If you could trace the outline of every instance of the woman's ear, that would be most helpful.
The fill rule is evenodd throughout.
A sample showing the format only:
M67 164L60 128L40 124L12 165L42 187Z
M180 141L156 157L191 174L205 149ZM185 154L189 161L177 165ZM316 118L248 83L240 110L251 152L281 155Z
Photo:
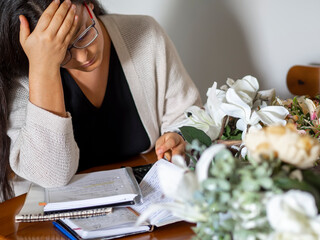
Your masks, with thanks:
M90 2L88 5L91 10L92 12L94 8L94 6L95 5Z

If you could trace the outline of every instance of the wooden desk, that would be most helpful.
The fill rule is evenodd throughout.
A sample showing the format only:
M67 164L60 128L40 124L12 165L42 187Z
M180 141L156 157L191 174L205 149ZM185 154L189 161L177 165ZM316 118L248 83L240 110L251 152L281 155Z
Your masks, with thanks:
M26 194L14 198L0 204L0 239L23 239L27 240L38 239L46 239L50 240L57 239L66 239L59 231L54 228L52 222L21 223L15 223L14 219L15 215L19 212L24 202ZM121 239L152 240L164 239L169 240L189 240L194 234L191 229L192 224L184 222L180 222L155 229L153 232L129 236ZM118 168L122 166L136 166L153 163L157 160L154 151L141 155L119 163L110 164L102 167L97 167L90 169L84 172L98 171Z

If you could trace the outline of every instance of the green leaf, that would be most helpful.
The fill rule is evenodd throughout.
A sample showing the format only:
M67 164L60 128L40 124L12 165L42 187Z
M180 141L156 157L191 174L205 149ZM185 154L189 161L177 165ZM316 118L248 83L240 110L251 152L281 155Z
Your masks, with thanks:
M188 153L185 154L192 160L192 161L195 166L197 163L197 159L195 157Z
M194 127L188 126L184 126L180 128L179 128L183 136L188 143L192 144L192 142L194 139L198 139L200 142L208 147L212 144L212 142L209 136L203 131Z
M301 182L297 180L286 177L278 176L280 177L275 177L274 180L275 185L283 190L288 190L295 189L308 192L312 194L314 196L316 204L318 208L319 211L320 209L320 197L319 193L316 188L306 182L305 181Z
M303 170L302 173L304 182L305 181L313 186L318 189L319 192L320 190L320 172L316 172L313 170L309 170L309 169L307 170ZM319 171L318 169L317 171Z
M229 125L228 124L225 128L225 135L229 137L231 133L231 129Z
M242 138L242 132L240 133L236 134L238 135L231 136L230 135L229 140L241 140Z
M224 132L222 136L221 135L221 140L241 140L242 138L242 131L241 131L237 129L233 129L228 125L224 128Z

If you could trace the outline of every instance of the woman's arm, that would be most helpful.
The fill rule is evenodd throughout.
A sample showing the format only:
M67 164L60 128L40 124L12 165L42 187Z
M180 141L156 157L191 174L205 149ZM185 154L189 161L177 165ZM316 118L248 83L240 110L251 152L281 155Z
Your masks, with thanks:
M75 6L71 4L70 0L66 0L60 6L59 1L53 1L42 14L34 30L30 32L29 23L24 16L20 15L20 43L29 60L29 79L21 79L12 82L9 107L10 112L8 134L11 139L10 166L16 174L22 177L45 187L55 187L67 184L76 171L78 166L79 152L73 136L72 122L65 109L64 98L60 73L60 66L75 30L77 19L75 12Z
M59 1L53 1L43 13L40 18L33 32L31 34L27 19L22 14L19 18L21 23L20 28L20 42L29 60L29 96L30 102L37 106L47 110L62 117L66 117L66 113L64 101L63 91L60 73L60 66L65 56L68 46L75 31L77 19L76 15L76 6L71 4L70 0L66 0L59 7Z
M27 78L12 80L9 93L9 124L7 133L11 140L10 155L10 166L15 173L23 178L36 183L44 187L55 187L67 184L71 178L77 171L79 158L79 150L74 139L71 117L61 117L34 105L28 99L29 90Z

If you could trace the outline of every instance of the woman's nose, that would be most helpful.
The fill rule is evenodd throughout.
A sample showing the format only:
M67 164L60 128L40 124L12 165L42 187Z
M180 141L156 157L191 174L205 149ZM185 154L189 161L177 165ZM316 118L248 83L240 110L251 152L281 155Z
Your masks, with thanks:
M78 62L83 63L87 61L88 56L88 52L86 48L82 49L71 49L73 50L72 55L73 58Z

